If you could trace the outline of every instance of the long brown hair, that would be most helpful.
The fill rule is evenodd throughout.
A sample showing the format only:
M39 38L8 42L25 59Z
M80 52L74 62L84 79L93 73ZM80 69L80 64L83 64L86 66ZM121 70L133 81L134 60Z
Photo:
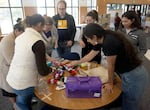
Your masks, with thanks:
M91 39L93 38L93 35L96 35L98 39L101 39L102 37L106 37L106 35L110 35L116 37L123 45L125 49L125 51L126 57L127 55L130 61L131 62L138 65L141 64L141 61L138 56L133 46L130 42L123 34L119 32L115 32L110 30L104 30L99 24L93 23L91 23L87 25L84 30L83 34L87 37Z
M115 32L110 30L106 30L105 33L111 35L115 36L119 41L121 41L125 49L125 52L126 56L130 59L128 60L134 64L138 64L137 65L141 64L142 61L140 60L136 51L135 52L135 48L134 48L132 43L120 32Z
M140 19L137 14L133 11L129 11L125 12L122 16L122 17L126 17L128 19L132 21L133 19L134 21L131 25L132 29L133 28L143 29L141 25Z
M88 12L86 16L91 16L97 23L99 21L98 12L95 10L90 10L92 11Z

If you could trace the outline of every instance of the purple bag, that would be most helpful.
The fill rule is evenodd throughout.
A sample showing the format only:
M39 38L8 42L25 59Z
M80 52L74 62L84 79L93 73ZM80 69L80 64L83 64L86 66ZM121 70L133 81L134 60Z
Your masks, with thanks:
M66 94L68 97L75 98L94 98L101 97L101 93L102 83L100 79L98 79L100 78L95 76L85 77L73 76L69 76L68 78L67 76L66 87Z

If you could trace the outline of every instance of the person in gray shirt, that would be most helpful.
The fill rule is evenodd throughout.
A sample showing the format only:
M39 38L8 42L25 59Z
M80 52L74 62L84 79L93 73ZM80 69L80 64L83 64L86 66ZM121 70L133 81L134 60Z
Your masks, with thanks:
M122 16L122 20L121 21L124 28L120 31L124 33L134 46L137 52L141 58L143 57L147 50L146 41L146 34L143 30L141 26L140 20L137 15L134 11L129 11L125 12Z

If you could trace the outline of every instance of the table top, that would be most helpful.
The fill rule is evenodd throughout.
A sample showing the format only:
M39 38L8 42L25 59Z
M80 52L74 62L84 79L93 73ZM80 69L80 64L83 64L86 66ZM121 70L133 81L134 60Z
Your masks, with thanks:
M43 94L39 93L38 89L35 89L35 94L39 99L48 104L52 106L64 109L70 109L68 110L73 109L75 110L79 109L77 110L85 109L83 110L88 109L93 109L102 107L109 104L118 98L121 93L121 81L118 75L116 78L115 76L114 82L113 93L105 93L103 89L102 90L102 97L98 98L68 98L66 95L65 89L63 90L56 90L56 85L50 84L48 84L48 89L47 87L48 94L47 92L41 93ZM45 77L45 81L46 80L52 76L50 75L49 75ZM69 74L66 70L65 74Z

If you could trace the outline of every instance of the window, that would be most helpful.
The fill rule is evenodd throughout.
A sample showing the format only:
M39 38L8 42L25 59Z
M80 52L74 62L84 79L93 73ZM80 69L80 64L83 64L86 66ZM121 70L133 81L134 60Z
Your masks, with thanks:
M56 5L55 1L57 0L37 0L37 12L42 15L47 15L51 17L55 15L55 3Z
M44 15L46 14L47 15L51 17L55 15L57 12L56 13L57 9L57 1L59 0L37 0L37 8L38 6L37 10L39 14ZM72 15L73 15L74 18L76 23L78 23L78 11L79 5L78 0L66 0L67 4L67 11L66 9L67 13L68 13Z
M97 0L87 0L87 8L88 6L87 11L89 12L91 10L96 10L96 6Z
M67 4L67 13L71 14L72 15L73 15L75 22L77 25L79 22L79 9L78 11L79 7L79 0L66 0Z
M57 1L59 0L37 0L37 10L39 14L44 15L46 14L47 15L51 17L55 15L57 12ZM67 3L67 10L66 10L68 14L74 15L73 16L76 24L80 23L79 22L79 0L65 0ZM87 4L86 4L89 12L91 10L94 9L96 10L96 4L97 0L87 0Z
M107 4L107 10L121 10L123 8L124 4Z
M16 22L17 18L23 18L23 13L22 4L22 0L0 0L0 15L3 15L1 16L0 17L0 21L1 31L3 35L10 33L12 30L13 32L13 25L17 23Z

